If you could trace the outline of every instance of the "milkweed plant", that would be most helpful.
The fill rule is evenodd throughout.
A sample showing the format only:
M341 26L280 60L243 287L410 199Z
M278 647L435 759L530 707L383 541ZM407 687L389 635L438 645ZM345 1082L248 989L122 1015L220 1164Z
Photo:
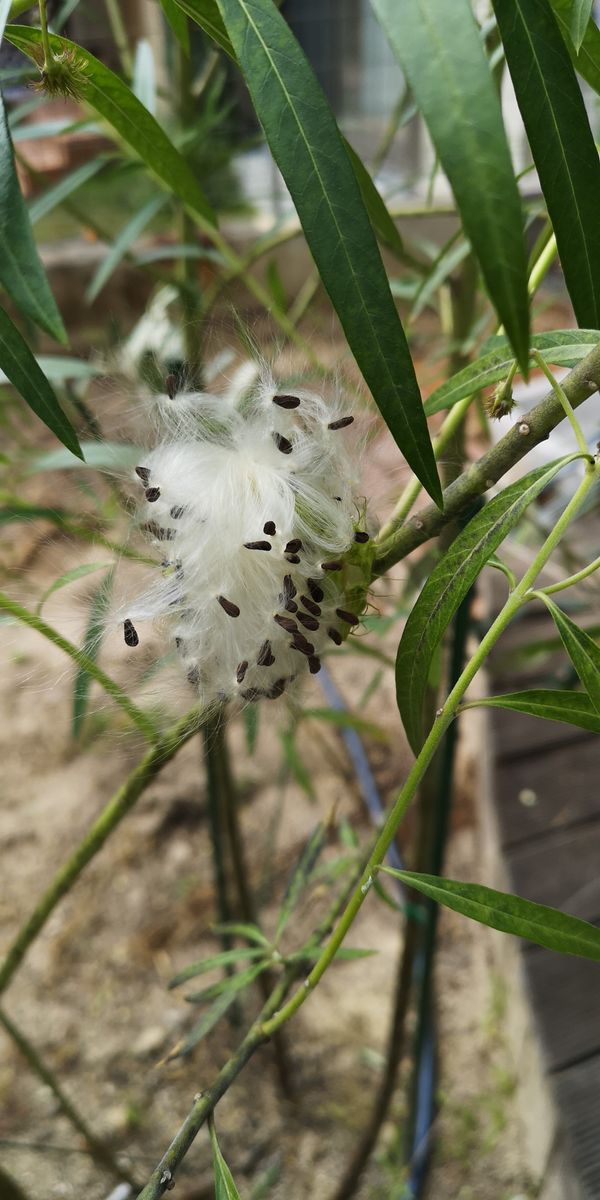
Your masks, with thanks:
M271 1040L284 1089L290 1071L283 1031L337 959L362 905L390 895L390 874L400 886L407 988L417 987L410 963L422 951L438 905L560 952L600 960L600 933L594 925L519 897L443 876L441 857L417 856L408 871L391 854L406 812L419 801L466 708L490 704L600 732L600 653L597 642L560 604L562 592L594 576L600 557L577 558L569 574L561 573L561 548L578 517L597 503L600 363L600 241L596 235L600 166L585 99L600 90L600 35L589 3L497 0L472 8L470 0L371 0L372 9L402 69L405 89L372 161L364 162L347 141L281 6L266 0L163 0L165 35L179 80L175 101L154 86L147 45L132 46L118 2L106 7L120 65L115 72L49 22L45 3L0 5L0 35L21 56L13 74L37 88L21 108L10 99L11 67L2 72L7 93L0 115L2 239L0 333L0 365L6 381L61 442L55 465L108 470L115 495L131 497L132 541L107 531L106 520L72 522L63 532L143 560L144 582L95 615L94 633L80 649L10 593L0 596L3 613L53 641L77 667L79 723L91 681L102 687L147 744L143 755L14 934L0 969L0 989L6 989L57 905L157 775L200 730L210 786L228 792L227 828L212 832L229 849L240 886L234 924L222 925L223 950L174 979L175 985L211 969L225 969L222 983L204 993L205 1014L172 1053L184 1057L242 995L250 1023L213 1081L204 1086L147 1179L125 1170L70 1103L30 1043L4 1014L1 1020L84 1137L93 1158L144 1200L154 1200L175 1185L179 1167L203 1124L209 1124L217 1195L239 1195L214 1132L214 1109L259 1047ZM346 829L347 870L333 880L323 921L288 954L278 944L301 890L310 882L334 818L323 819L307 844L281 903L277 933L265 932L247 873L226 740L229 715L298 712L311 675L325 678L329 653L352 653L360 632L363 653L378 637L369 609L375 584L402 562L407 576L389 583L405 618L395 657L398 716L415 759L400 790L380 817L371 845L362 846ZM67 334L34 239L35 221L61 205L71 219L108 243L87 293L91 301L125 259L151 297L120 352L111 347L85 361L41 353L38 334L66 346ZM226 234L227 195L218 172L229 168L237 146L228 129L231 72L240 73L296 214L241 253ZM108 141L111 148L25 203L16 171L18 140L33 98L67 97ZM570 688L485 697L468 689L510 624L530 604L548 610L576 682ZM133 699L98 662L99 641L124 639L123 655L135 652L151 628L172 648L192 705L171 724ZM268 319L296 364L290 373L261 343L261 364L219 386L208 371L208 338L231 288ZM436 158L423 203L388 202L374 182L398 131L411 118L425 123ZM372 445L352 424L367 404L387 429L407 477L384 524L361 492L361 461ZM137 394L136 459L105 441L89 381L118 364ZM136 163L148 200L108 239L94 210L95 176L121 181ZM332 379L320 360L310 320L313 303L331 304L361 378ZM427 355L446 353L447 376L423 400L412 355L413 323L425 309L437 329ZM558 263L573 316L568 328L531 333L540 286ZM519 576L510 555L510 534L551 494L560 505ZM505 599L483 629L457 632L486 566L504 575ZM356 1190L389 1104L376 1105L336 1196ZM313 258L304 285L290 301L282 284L285 247L302 236ZM508 86L514 89L527 151L524 171L515 175L501 103ZM415 234L414 220L449 208L453 225L447 242L434 250ZM171 255L137 252L140 234L159 218L171 241ZM545 395L527 410L512 391L534 371ZM37 519L22 497L8 498L11 520ZM485 430L487 445L477 459L471 429ZM404 993L396 998L396 1014L410 1006ZM345 717L361 730L360 712Z

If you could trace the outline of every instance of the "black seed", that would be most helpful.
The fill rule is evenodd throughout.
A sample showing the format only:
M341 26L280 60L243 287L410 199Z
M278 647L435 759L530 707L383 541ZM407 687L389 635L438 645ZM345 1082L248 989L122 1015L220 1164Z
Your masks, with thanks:
M367 543L369 540L369 534L365 531L356 531L354 534L354 541L358 543Z
M338 571L342 569L343 564L338 561L331 561L327 562L321 563L321 569L324 571Z
M238 684L242 683L246 674L248 667L248 661L245 660L238 664L236 673L236 677Z
M178 635L175 639L176 650L181 651L183 644L183 639L180 637Z
M273 665L275 658L272 652L271 642L267 640L262 644L257 657L257 665L267 667Z
M343 640L341 635L338 630L333 627L327 629L327 633L329 637L337 646L341 645Z
M248 549L252 550L271 551L271 543L266 541L253 541L255 542L244 543L244 547Z
M290 574L284 576L283 583L283 592L284 598L288 598L292 599L298 593Z
M172 541L175 537L175 530L162 527L153 521L150 521L145 523L142 527L145 531L153 535L157 540L164 541Z
M301 596L300 601L306 610L311 613L315 616L321 616L321 610L320 606L312 601L312 600L305 596Z
M223 596L220 595L216 597L218 602L226 613L231 617L236 618L240 615L240 610L237 605Z
M137 474L144 486L147 486L149 481L150 475L150 469L146 467L139 466L135 468L135 473Z
M270 536L274 536L276 533L276 524L272 521L267 521L263 527L263 532Z
M171 400L174 399L177 392L177 379L176 375L171 373L166 376L164 383L166 393Z
M293 635L293 640L290 644L291 648L299 651L308 656L314 655L315 649L314 645L311 643L298 631Z
M284 553L288 554L296 554L302 547L302 543L301 539L296 538L289 541L286 545L284 549Z
M308 578L307 585L309 590L314 601L320 603L324 597L324 590L313 580Z
M187 674L187 678L189 682L192 686L197 686L200 682L200 671L198 666L193 666L188 670Z
M351 625L356 625L360 623L360 618L349 611L338 608L336 610L336 614L340 620L344 621Z
M246 690L240 693L243 699L249 702L254 702L256 701L265 695L265 693L259 689L255 688Z
M292 452L293 448L291 441L279 433L274 431L272 435L278 450L287 455Z
M297 623L291 618L279 613L274 616L275 622L288 633L293 634L297 632Z
M300 399L294 396L285 394L279 394L273 397L273 403L284 409L290 410L299 407L300 403Z
M297 620L307 629L314 632L319 629L319 623L316 618L305 613L299 612L297 615Z
M298 606L292 598L286 601L284 606L287 612L296 613L298 610Z
M170 510L170 514L171 518L176 520L181 518L183 515L185 510L184 506L180 505L175 505Z
M284 691L287 681L284 677L276 681L270 690L264 695L268 699L276 699L280 697Z
M298 555L293 554L286 556L286 561L291 564L299 564L301 560Z
M136 647L139 643L139 637L135 628L131 620L127 618L124 622L124 636L125 644L129 647Z
M321 663L320 659L316 656L311 656L308 660L309 669L311 674L315 674L319 672L321 668Z
M160 497L161 493L160 488L156 487L147 488L145 492L145 496L148 502L156 502Z
M346 427L352 424L354 420L354 417L350 415L339 419L335 421L328 424L328 428L331 430L338 430Z
M342 501L342 497L340 496L336 496L334 497L333 497L336 501L341 503Z

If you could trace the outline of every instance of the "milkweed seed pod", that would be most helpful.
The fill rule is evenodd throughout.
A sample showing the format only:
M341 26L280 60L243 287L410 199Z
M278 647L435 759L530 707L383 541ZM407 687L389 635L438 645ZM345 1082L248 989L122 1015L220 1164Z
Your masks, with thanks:
M136 469L136 484L144 493L143 525L160 549L162 571L145 596L129 606L123 632L127 646L137 645L136 621L156 617L165 617L188 677L205 705L237 697L244 701L279 697L300 674L319 671L322 651L342 643L364 608L371 550L363 506L356 500L355 463L344 430L354 421L337 400L331 402L309 390L279 390L271 375L264 373L249 391L221 396L196 392L176 392L173 379L165 381L165 394L154 398L158 442Z

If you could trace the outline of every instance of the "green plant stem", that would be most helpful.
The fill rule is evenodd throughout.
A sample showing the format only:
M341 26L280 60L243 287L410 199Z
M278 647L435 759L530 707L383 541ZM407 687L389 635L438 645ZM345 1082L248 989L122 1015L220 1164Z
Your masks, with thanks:
M489 629L438 713L421 751L389 813L372 849L359 885L354 892L333 934L301 987L274 1017L264 1023L264 1032L270 1036L299 1009L326 971L354 921L373 882L373 875L381 864L405 814L445 733L456 714L456 710L468 687L486 659L489 653L520 607L526 594L534 583L540 571L559 543L563 534L580 507L598 475L600 469L588 463L583 480L522 579L508 598L503 608Z
M96 1135L66 1095L57 1080L30 1041L4 1010L0 1009L0 1023L35 1073L48 1087L57 1101L62 1111L75 1129L81 1134L85 1141L91 1157L117 1179L128 1183L133 1190L137 1187L135 1179L125 1167L121 1167L109 1149Z
M119 0L105 0L105 5L111 30L123 72L127 78L131 79L133 72L133 60L131 54L125 24L120 9Z
M555 235L552 233L542 250L536 262L531 271L528 282L528 291L530 296L534 295L542 282L555 259L557 255L557 247Z
M84 869L100 850L109 836L131 810L142 793L189 738L194 735L202 724L202 712L193 708L166 732L147 753L102 811L76 849L59 871L12 943L0 968L0 994L5 990L24 957L28 949L44 926L61 899L71 888Z
M534 348L532 352L532 357L549 382L560 402L565 414L571 425L579 448L584 455L589 453L589 449L581 428L573 409L560 383L556 378L540 352Z
M115 681L110 677L85 653L47 624L44 620L4 594L0 592L0 610L7 612L45 637L70 657L80 668L88 673L127 714L131 720L140 730L148 741L158 743L159 733L152 721L137 707Z
M444 509L440 510L436 505L430 505L420 510L383 542L377 537L377 551L373 566L374 575L381 575L418 547L440 532L443 527L470 506L538 444L546 439L564 418L564 410L553 389L539 404L521 417L500 441L467 469L461 477L443 491ZM569 374L561 386L574 410L592 395L600 385L600 342Z
M47 9L46 0L38 0L39 15L42 43L44 54L43 70L47 72L53 60L53 56L49 38L47 19Z
M574 574L554 584L541 588L535 589L540 593L547 595L559 592L577 584L588 577L600 568L600 556L585 567Z

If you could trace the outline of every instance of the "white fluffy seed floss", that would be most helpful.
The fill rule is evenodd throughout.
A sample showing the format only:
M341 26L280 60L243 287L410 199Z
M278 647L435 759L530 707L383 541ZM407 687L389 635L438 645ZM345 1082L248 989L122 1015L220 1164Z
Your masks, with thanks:
M364 609L371 551L363 506L356 500L355 467L344 430L354 421L337 400L330 401L308 390L279 388L270 374L263 373L251 389L231 388L225 395L177 391L172 376L165 382L166 394L152 398L156 445L147 451L135 472L136 485L144 494L141 524L160 550L160 571L146 593L129 605L123 623L125 643L132 648L139 643L137 622L159 617L166 621L189 679L205 705L236 698L246 702L280 697L301 674L318 672L323 651L343 642Z

